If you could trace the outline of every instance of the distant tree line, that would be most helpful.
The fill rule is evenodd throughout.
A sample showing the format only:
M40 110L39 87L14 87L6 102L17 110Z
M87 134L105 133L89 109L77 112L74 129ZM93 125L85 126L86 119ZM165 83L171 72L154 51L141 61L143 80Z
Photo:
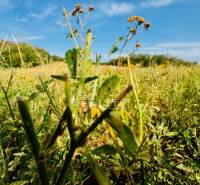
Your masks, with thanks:
M6 41L3 46L2 50L0 54L0 67L8 68L11 67L33 67L42 64L50 63L56 61L63 61L64 59L58 56L54 56L56 55L51 56L48 52L43 49L31 46L31 45L24 43L20 43L18 44L20 49L21 55L21 57L19 51L17 44L7 41ZM0 41L0 47L2 46L3 42L4 41ZM22 56L23 62L21 59Z
M130 60L131 64L138 65L143 66L141 67L146 67L156 65L191 65L197 64L197 62L192 62L181 59L175 58L177 57L172 57L164 55L145 55L143 54L133 55L134 54L130 55ZM127 64L127 58L125 57L121 57L119 58L113 59L106 63L103 64L113 65L117 65L126 66Z

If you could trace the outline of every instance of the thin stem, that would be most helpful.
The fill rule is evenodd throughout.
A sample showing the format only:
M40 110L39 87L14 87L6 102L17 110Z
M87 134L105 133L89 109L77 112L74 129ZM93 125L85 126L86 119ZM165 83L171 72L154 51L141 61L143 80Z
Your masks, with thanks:
M142 109L141 109L138 96L136 86L134 82L133 77L131 71L130 60L129 55L127 55L127 59L128 63L129 73L132 86L134 90L133 89L135 99L136 101L137 108L139 113L139 142L142 143L143 137L143 118Z
M24 67L24 62L20 48L18 43L14 35L12 34L13 39L15 42L17 46L20 58L21 62L21 67Z
M1 88L2 90L4 95L7 102L10 114L13 120L14 122L15 120L14 115L12 110L10 102L6 91L2 85L1 84Z
M9 35L6 35L0 49L0 55L1 55L3 48L6 42L6 40L8 36Z
M69 31L72 36L72 39L76 48L77 49L78 49L78 45L75 38L72 28L72 27L69 20L68 14L66 8L63 7L63 11L65 18L66 18Z

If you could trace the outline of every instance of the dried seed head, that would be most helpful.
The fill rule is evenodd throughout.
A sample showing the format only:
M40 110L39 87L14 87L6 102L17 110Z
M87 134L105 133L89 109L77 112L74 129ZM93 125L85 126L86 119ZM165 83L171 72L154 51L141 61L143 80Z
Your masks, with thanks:
M82 5L81 4L77 4L76 6L75 4L75 7L73 11L72 12L72 16L76 16L76 15L84 13L83 8L82 10Z
M95 10L93 6L89 6L88 8L88 12L91 12Z
M141 48L142 47L141 43L137 42L135 45L136 48Z
M143 24L145 29L148 30L151 28L151 23L150 22L146 22Z

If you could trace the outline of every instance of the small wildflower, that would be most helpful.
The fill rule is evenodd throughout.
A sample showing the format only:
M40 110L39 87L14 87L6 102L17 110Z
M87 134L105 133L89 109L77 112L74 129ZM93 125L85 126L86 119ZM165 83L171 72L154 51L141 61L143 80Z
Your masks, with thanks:
M151 23L150 22L146 22L143 24L145 29L148 30L151 28Z
M140 25L144 23L145 21L143 17L137 16L136 20L138 21L138 25Z
M89 6L88 8L88 12L91 12L95 10L93 6Z
M91 109L91 118L95 118L100 116L101 115L101 111L100 110L97 106L93 106Z
M130 32L131 33L135 35L136 33L136 29L133 27L131 27Z
M137 16L132 16L128 18L128 22L133 22L137 20Z
M137 48L141 48L142 47L141 43L137 42L135 46Z

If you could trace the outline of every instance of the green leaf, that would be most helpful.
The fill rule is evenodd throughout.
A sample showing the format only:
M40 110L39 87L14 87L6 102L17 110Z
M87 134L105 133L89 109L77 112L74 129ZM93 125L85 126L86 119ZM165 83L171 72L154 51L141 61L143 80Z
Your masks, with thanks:
M5 176L6 171L6 167L4 157L3 151L1 145L0 146L0 179L3 179Z
M77 75L77 68L80 52L79 54L79 49L77 49L73 48L73 49L68 50L65 55L65 58L66 62L68 65L69 70L72 77L73 78L75 79Z
M189 167L182 164L180 164L175 167L178 169L184 171L188 173L192 173L195 171L193 169Z
M178 132L169 132L165 134L165 136L172 137L179 135L178 134Z
M119 49L119 47L118 47L122 42L125 38L124 36L119 36L121 37L118 37L114 44L112 46L109 52L109 55L111 55L118 51Z
M24 185L30 183L27 181L17 181L10 184L11 185Z
M51 75L51 77L57 80L64 81L66 81L66 75Z
M109 53L109 55L111 55L118 51L120 49L118 47L113 45L110 50Z
M99 101L103 100L113 92L117 86L119 79L117 75L114 75L110 77L105 80L101 86L97 91L97 93L96 100Z
M94 80L98 78L98 76L94 76L92 77L87 77L84 82L85 84Z
M106 174L106 172L103 168L98 165L97 161L90 156L88 156L89 161L91 169L92 169L97 181L99 185L111 185L110 181Z
M76 28L73 32L74 37L77 37L79 33L77 29ZM66 39L71 39L72 38L72 34L70 32L66 37Z
M29 97L29 101L31 101L35 99L39 94L39 92L33 92Z
M92 151L92 154L96 154L97 155L101 154L110 155L114 155L118 153L118 150L113 146L108 144L104 144L106 145L103 145L99 147Z
M106 119L110 126L117 132L120 139L122 140L124 148L130 153L135 153L138 149L138 144L136 139L133 133L130 128L126 125L116 116L110 113L108 117Z

